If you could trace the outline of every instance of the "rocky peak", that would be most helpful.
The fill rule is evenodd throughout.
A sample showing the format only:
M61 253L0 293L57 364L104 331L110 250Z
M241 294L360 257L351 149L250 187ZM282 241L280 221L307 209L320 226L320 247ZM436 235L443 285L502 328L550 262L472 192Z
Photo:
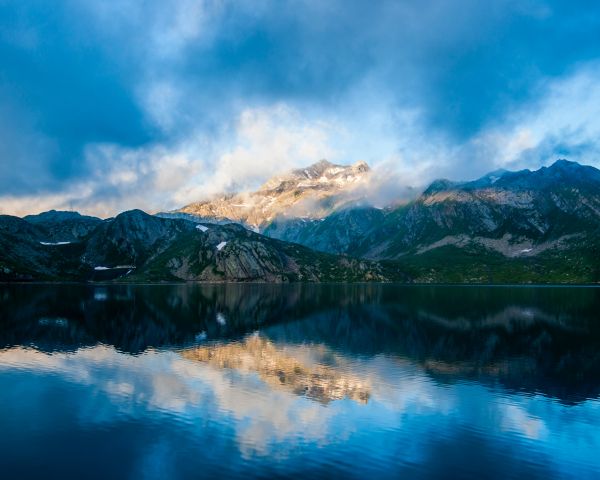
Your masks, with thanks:
M365 162L357 162L356 164L349 166L334 164L326 160L320 160L320 161L305 168L297 169L282 175L274 177L261 186L259 191L281 190L315 188L324 189L334 185L342 186L345 183L354 183L363 179L370 170L368 166Z
M188 205L179 211L212 220L221 220L226 219L254 227L262 227L276 217L293 211L295 216L317 218L331 212L331 206L348 200L346 196L365 181L370 172L369 166L364 162L358 162L353 165L337 165L326 160L322 160L305 168L293 170L287 173L272 178L262 185L257 191L219 197L209 200Z

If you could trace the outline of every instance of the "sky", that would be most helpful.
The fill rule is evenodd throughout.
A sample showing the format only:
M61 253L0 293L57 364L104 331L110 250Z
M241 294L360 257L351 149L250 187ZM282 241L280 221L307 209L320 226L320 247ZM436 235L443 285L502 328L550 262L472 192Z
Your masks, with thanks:
M57 208L108 216L127 209L168 210L220 193L254 188L272 175L324 159L345 165L362 160L397 180L399 187L422 187L435 178L470 180L498 168L538 168L562 157L600 167L600 3L595 1L481 0L288 0L55 0L0 0L0 213L21 215Z

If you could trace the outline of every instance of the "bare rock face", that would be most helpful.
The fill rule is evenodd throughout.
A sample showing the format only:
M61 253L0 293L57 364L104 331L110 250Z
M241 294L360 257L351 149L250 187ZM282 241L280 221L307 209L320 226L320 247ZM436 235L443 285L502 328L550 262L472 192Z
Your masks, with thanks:
M254 241L250 241L242 243L236 242L225 248L217 254L215 263L217 271L222 271L226 278L233 278L244 280L264 279L270 281L281 279L281 275L274 272L286 272L286 258L276 252L271 251L262 243Z
M370 172L368 165L362 161L350 166L336 165L324 160L303 169L298 169L269 180L256 191L223 196L185 206L179 212L217 221L225 219L243 224L256 230L263 228L279 215L297 217L322 218L344 203L354 198L353 193L366 182Z

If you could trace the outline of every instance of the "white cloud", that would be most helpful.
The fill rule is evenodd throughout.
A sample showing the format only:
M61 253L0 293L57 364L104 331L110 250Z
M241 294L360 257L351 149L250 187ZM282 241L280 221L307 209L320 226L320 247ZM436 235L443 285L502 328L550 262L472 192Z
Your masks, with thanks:
M587 164L600 166L600 145L597 140L600 136L600 86L597 81L600 71L600 65L596 63L585 65L567 77L554 80L548 80L539 86L537 99L518 107L470 141L458 151L461 155L470 155L476 159L481 159L481 164L485 169L498 168L516 169L521 168L536 168L551 163L561 157ZM486 173L476 168L476 174Z
M92 173L89 179L60 194L44 194L22 197L0 197L3 210L9 213L21 215L51 209L77 209L89 214L107 217L128 209L139 208L152 212L176 208L197 200L229 190L245 189L255 187L274 174L296 167L301 167L323 158L330 158L335 155L330 136L336 128L327 122L302 116L299 112L283 104L278 104L271 107L246 109L241 112L232 126L223 128L219 137L211 138L199 134L170 147L159 145L136 149L131 149L109 144L89 145L85 152L85 160Z
M303 167L322 158L330 158L336 154L330 144L330 136L334 127L326 122L319 120L311 120L300 115L297 111L283 104L265 108L247 109L241 112L235 128L235 133L229 148L229 139L224 140L225 145L211 163L213 167L203 184L190 191L192 197L201 197L232 190L242 190L256 186L274 174L296 167Z

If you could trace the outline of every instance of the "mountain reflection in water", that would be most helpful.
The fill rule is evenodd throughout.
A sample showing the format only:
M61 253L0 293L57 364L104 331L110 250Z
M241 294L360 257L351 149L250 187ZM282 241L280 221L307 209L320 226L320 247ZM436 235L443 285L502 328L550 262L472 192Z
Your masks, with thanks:
M0 285L0 417L5 434L0 441L0 470L8 477L36 477L34 457L44 462L50 476L114 478L196 478L198 473L228 477L266 477L315 476L446 478L449 471L460 478L594 478L600 469L596 454L600 447L600 288L407 287L392 285L297 285ZM109 457L94 454L101 445L112 445Z
M252 335L240 342L235 342L224 345L215 345L190 348L182 351L182 356L187 359L206 363L218 367L257 372L266 383L275 388L284 388L296 394L306 396L324 403L345 398L349 398L360 403L366 403L370 395L368 385L359 379L329 366L318 364L310 366L293 356L291 352L286 352L282 349L278 349L273 343L256 335Z

